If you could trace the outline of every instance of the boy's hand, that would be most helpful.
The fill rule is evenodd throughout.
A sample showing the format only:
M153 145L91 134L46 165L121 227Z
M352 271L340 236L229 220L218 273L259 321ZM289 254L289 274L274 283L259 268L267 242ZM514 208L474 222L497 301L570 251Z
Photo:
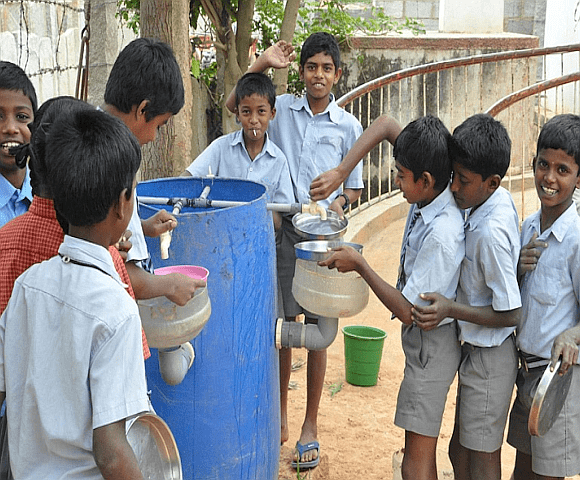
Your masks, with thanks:
M529 243L521 248L518 264L518 278L528 272L533 271L536 267L539 258L543 250L541 249L549 247L546 242L537 240L537 233L534 233Z
M317 201L326 199L333 192L339 187L344 180L338 168L334 168L317 176L312 182L310 186L310 196L312 200Z
M560 368L558 372L559 375L564 375L572 365L577 364L579 352L578 344L580 340L577 327L563 332L556 337L552 346L551 359L551 371L553 371L554 365L561 356L562 360Z
M451 306L453 302L440 294L432 292L420 294L420 298L431 303L426 306L413 305L411 309L411 314L413 322L420 328L426 331L436 328L443 319L451 316Z
M118 250L120 255L125 263L127 260L128 251L132 248L132 244L129 240L132 234L131 230L126 230L123 234L120 240L114 246Z
M163 233L175 229L177 225L177 221L174 216L164 209L162 209L146 220L142 220L142 226L144 235L150 237L157 237Z
M165 276L172 284L171 292L165 295L169 300L180 306L183 306L193 297L196 290L206 286L206 282L202 280L194 279L179 273L172 273Z
M340 219L344 218L344 211L341 204L340 204L338 199L336 199L329 205L328 210L334 211L338 215Z
M318 266L325 266L331 269L337 269L338 271L343 273L353 271L358 271L359 268L364 259L360 253L359 253L353 248L349 246L345 246L341 247L332 248L333 253L328 259L318 262Z
M276 69L280 69L288 67L292 61L296 58L293 45L282 40L281 40L271 46L260 55L259 60L264 63L265 68L272 67Z

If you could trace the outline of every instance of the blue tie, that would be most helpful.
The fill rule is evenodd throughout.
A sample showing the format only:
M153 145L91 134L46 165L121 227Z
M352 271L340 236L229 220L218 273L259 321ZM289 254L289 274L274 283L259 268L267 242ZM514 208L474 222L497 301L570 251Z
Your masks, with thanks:
M416 208L410 221L407 229L405 235L401 250L400 258L400 262L397 282L396 286L397 290L402 291L406 283L406 277L404 269L404 264L406 251L409 244L409 240L410 234L418 218L420 217L421 213L418 208Z

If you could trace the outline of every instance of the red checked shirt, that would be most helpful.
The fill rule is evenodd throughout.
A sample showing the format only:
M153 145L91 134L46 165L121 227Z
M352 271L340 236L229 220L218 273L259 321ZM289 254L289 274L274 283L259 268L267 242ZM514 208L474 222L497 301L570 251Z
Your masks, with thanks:
M0 229L0 315L5 309L13 289L14 283L19 276L32 265L46 260L58 254L58 249L64 238L64 234L57 220L52 200L34 196L33 200L28 211L10 221ZM121 279L127 286L127 291L134 300L135 297L123 259L116 248L110 246L109 251L111 255L116 269ZM151 357L144 331L142 330L143 359Z

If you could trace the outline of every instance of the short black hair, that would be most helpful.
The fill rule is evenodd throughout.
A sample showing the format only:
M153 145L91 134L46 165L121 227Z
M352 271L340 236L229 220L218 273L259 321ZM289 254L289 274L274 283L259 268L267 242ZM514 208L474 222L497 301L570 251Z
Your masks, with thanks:
M112 207L116 205L123 189L127 189L127 200L132 194L133 182L141 160L141 150L138 141L125 124L120 120L97 109L77 111L70 115L62 115L55 121L48 134L46 149L47 180L52 193L55 208L70 225L79 226L92 226L104 220Z
M34 194L42 187L47 187L46 180L46 164L45 160L47 136L51 126L60 115L69 115L78 110L92 110L95 108L83 101L70 96L60 96L49 99L40 106L35 116L34 120L29 126L31 133L30 143L16 148L16 164L21 168L25 168L27 159L29 159L28 166L29 164L32 190Z
M553 117L543 126L540 132L537 143L537 155L543 150L547 149L562 150L568 155L573 157L580 169L580 116L573 114L561 114Z
M238 81L235 90L235 103L237 107L243 98L256 94L265 97L273 110L275 108L276 96L276 90L270 78L266 75L262 73L245 73Z
M431 115L426 115L408 124L401 132L395 141L393 154L397 162L413 172L415 183L424 172L429 172L435 180L434 190L441 191L448 185L451 174L451 163L448 152L448 144L451 134L440 119Z
M449 144L449 155L452 162L456 162L471 171L480 175L484 181L491 176L496 174L503 178L506 173L510 163L511 149L511 141L505 127L490 115L481 113L469 117L454 130Z
M340 68L340 49L336 38L332 35L326 32L317 32L310 35L304 42L301 48L300 59L300 63L301 67L304 67L307 60L318 53L322 52L332 57L333 62L336 69Z
M36 92L32 83L22 68L15 64L7 61L0 61L0 89L4 90L21 91L30 100L34 114L36 114L37 106L37 99Z
M157 116L170 112L175 115L180 111L184 104L184 90L182 76L176 59L170 46L158 40L149 38L138 38L130 43L121 51L114 64L107 81L104 97L105 103L113 106L123 113L129 113L134 106L138 106L142 101L149 100L146 110L146 120L150 121Z

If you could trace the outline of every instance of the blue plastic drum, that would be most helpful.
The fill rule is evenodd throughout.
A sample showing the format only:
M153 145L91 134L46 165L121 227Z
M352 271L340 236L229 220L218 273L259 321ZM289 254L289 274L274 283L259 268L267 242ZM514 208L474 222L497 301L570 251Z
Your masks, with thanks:
M186 264L203 266L209 270L208 289L212 311L210 319L199 335L192 342L196 355L193 365L182 383L176 386L168 386L160 376L156 350L152 348L152 357L146 361L146 374L152 402L157 414L167 422L175 437L182 461L184 480L231 480L277 479L280 448L280 424L278 352L275 347L275 323L276 265L274 232L271 215L266 208L265 186L245 180L180 177L148 181L138 184L137 194L141 196L198 198L205 185L211 185L208 199L248 202L244 205L220 209L184 208L178 218L179 225L173 233L168 260L160 260L159 239L147 239L154 267ZM161 207L171 211L172 207L147 206L142 204L138 206L141 218L148 218Z

